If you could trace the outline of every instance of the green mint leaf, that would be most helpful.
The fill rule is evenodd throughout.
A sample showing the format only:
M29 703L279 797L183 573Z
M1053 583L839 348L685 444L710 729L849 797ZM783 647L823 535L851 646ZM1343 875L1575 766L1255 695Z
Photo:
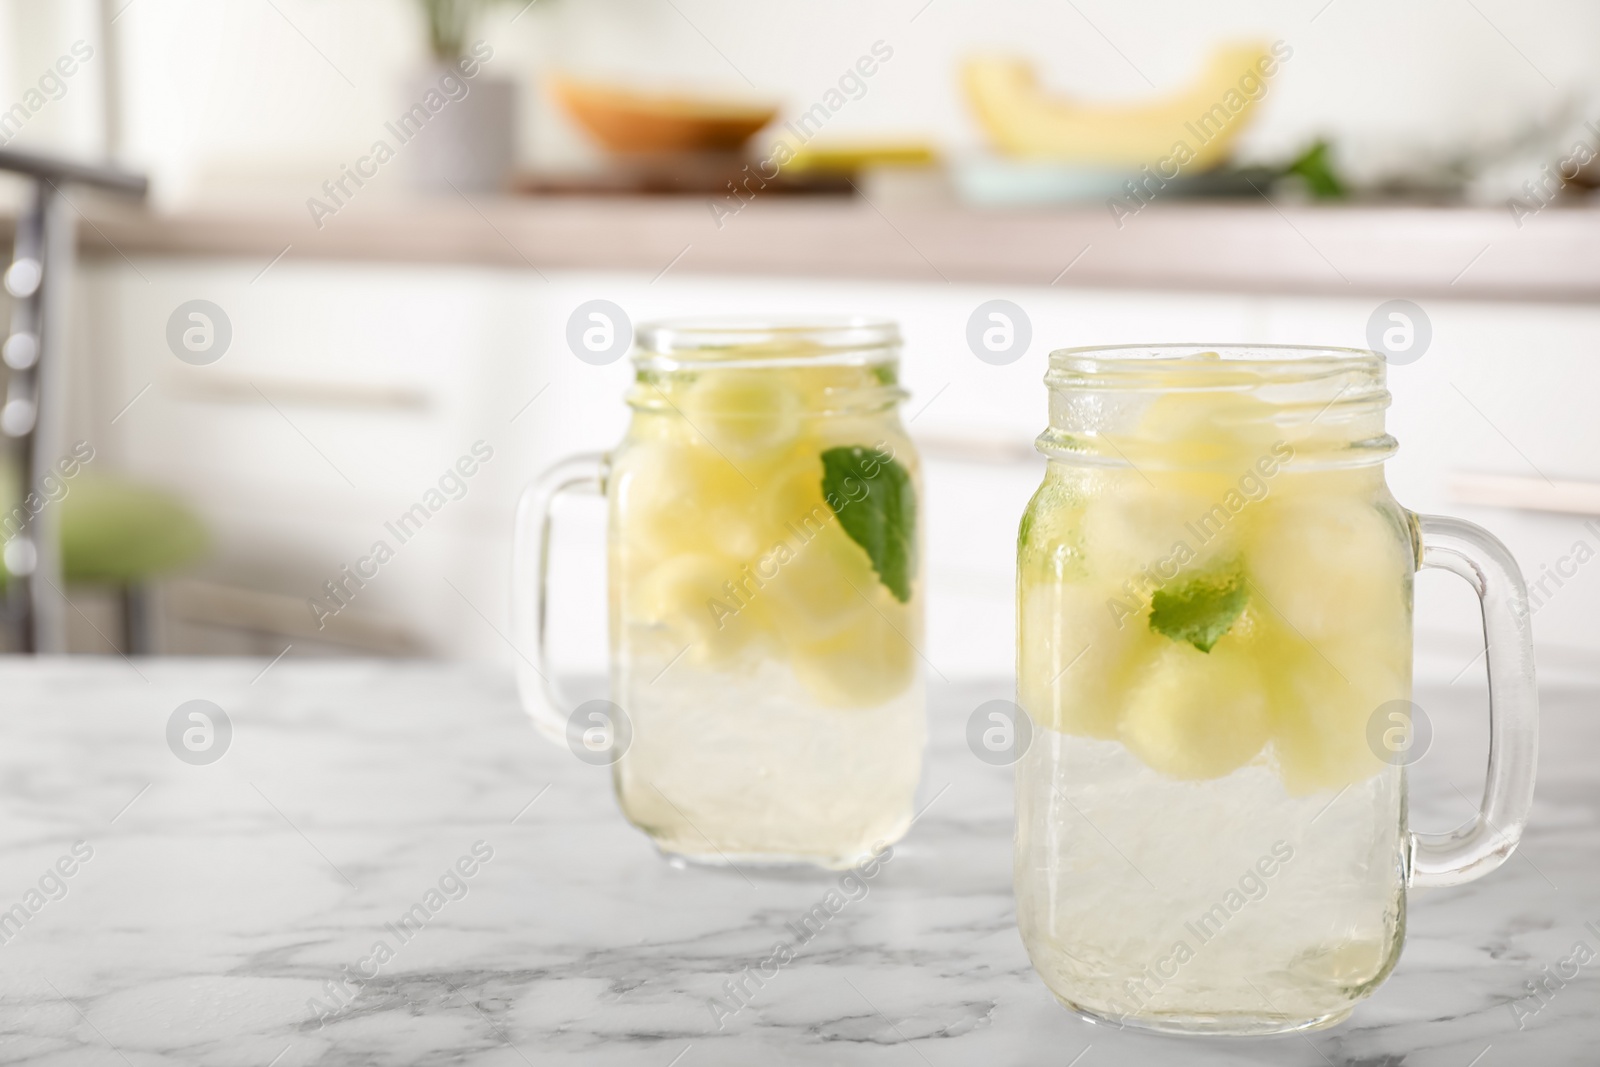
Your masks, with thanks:
M896 460L858 445L828 449L820 455L823 463L822 494L848 536L865 550L874 570L887 589L903 604L909 601L915 560L916 514L915 491L908 473Z
M1202 652L1208 653L1222 636L1228 632L1245 607L1247 592L1242 571L1194 577L1159 589L1152 596L1149 623L1151 629L1176 641L1187 641Z

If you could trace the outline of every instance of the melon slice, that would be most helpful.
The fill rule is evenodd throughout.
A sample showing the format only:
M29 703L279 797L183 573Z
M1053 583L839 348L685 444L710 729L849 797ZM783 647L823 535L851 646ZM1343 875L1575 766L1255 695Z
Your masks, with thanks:
M1253 44L1222 48L1213 54L1198 77L1186 89L1159 101L1119 106L1085 103L1047 94L1038 84L1030 63L1014 58L979 58L968 62L963 75L968 97L996 147L1004 153L1095 166L1136 168L1170 157L1179 141L1187 145L1189 155L1184 170L1200 170L1222 163L1250 119L1254 105L1267 81L1262 72L1275 69L1266 49Z

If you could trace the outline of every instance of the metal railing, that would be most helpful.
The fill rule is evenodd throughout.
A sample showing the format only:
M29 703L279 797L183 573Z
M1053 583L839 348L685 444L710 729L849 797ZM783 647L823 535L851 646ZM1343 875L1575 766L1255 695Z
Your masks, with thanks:
M24 176L35 182L31 204L17 221L13 260L0 280L14 300L10 328L0 353L10 372L0 416L0 433L16 442L9 455L26 520L5 545L2 560L11 578L6 587L6 615L14 631L13 648L30 653L66 652L66 606L62 575L58 508L50 507L46 480L63 451L62 392L69 288L75 260L75 210L62 193L63 186L89 186L143 199L149 187L146 177L115 168L85 164L0 147L0 169Z

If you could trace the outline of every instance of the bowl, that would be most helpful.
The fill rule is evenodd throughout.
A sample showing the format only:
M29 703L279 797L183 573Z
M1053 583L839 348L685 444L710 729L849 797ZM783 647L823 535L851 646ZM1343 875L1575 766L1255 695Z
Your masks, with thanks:
M565 75L556 75L548 79L552 95L575 120L605 148L621 155L703 152L737 152L756 132L776 118L778 106L772 103L655 91L576 79Z

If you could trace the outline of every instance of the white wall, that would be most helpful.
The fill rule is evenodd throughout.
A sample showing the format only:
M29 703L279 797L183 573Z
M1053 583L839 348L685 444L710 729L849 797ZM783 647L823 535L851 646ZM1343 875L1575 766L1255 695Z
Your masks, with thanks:
M772 96L803 110L878 38L893 46L896 55L829 127L840 134L923 133L956 152L973 150L981 140L955 84L959 60L977 50L1015 51L1035 58L1049 84L1086 96L1130 99L1180 85L1219 41L1283 38L1296 50L1269 94L1247 147L1257 155L1282 156L1321 134L1336 137L1357 171L1390 168L1498 142L1565 105L1594 118L1600 87L1600 6L1578 0L1420 0L1402 5L1376 0L1245 0L1042 3L1031 0L815 0L802 4L715 0L541 0L519 15L523 0L511 0L486 19L481 33L497 50L489 69L525 85L523 156L546 165L575 161L589 151L580 136L542 103L537 84L541 72L563 68L655 83L702 85ZM164 199L264 188L298 203L342 161L365 149L399 102L402 81L423 59L420 24L405 0L137 0L117 19L115 33L123 55L128 159L155 172ZM11 101L75 38L92 29L99 0L3 0L0 21L0 100ZM91 91L71 95L26 133L29 142L86 148L100 130Z
M86 0L69 0L47 4L8 0L0 8L4 15L0 20L0 115L11 111L31 90L40 94L30 100L29 114L20 129L8 124L0 140L15 147L44 147L86 157L98 155L103 144L105 103L104 56L101 47L101 26L96 3ZM68 63L71 74L63 78L55 66L63 57L71 56L74 43L90 53L88 60Z

